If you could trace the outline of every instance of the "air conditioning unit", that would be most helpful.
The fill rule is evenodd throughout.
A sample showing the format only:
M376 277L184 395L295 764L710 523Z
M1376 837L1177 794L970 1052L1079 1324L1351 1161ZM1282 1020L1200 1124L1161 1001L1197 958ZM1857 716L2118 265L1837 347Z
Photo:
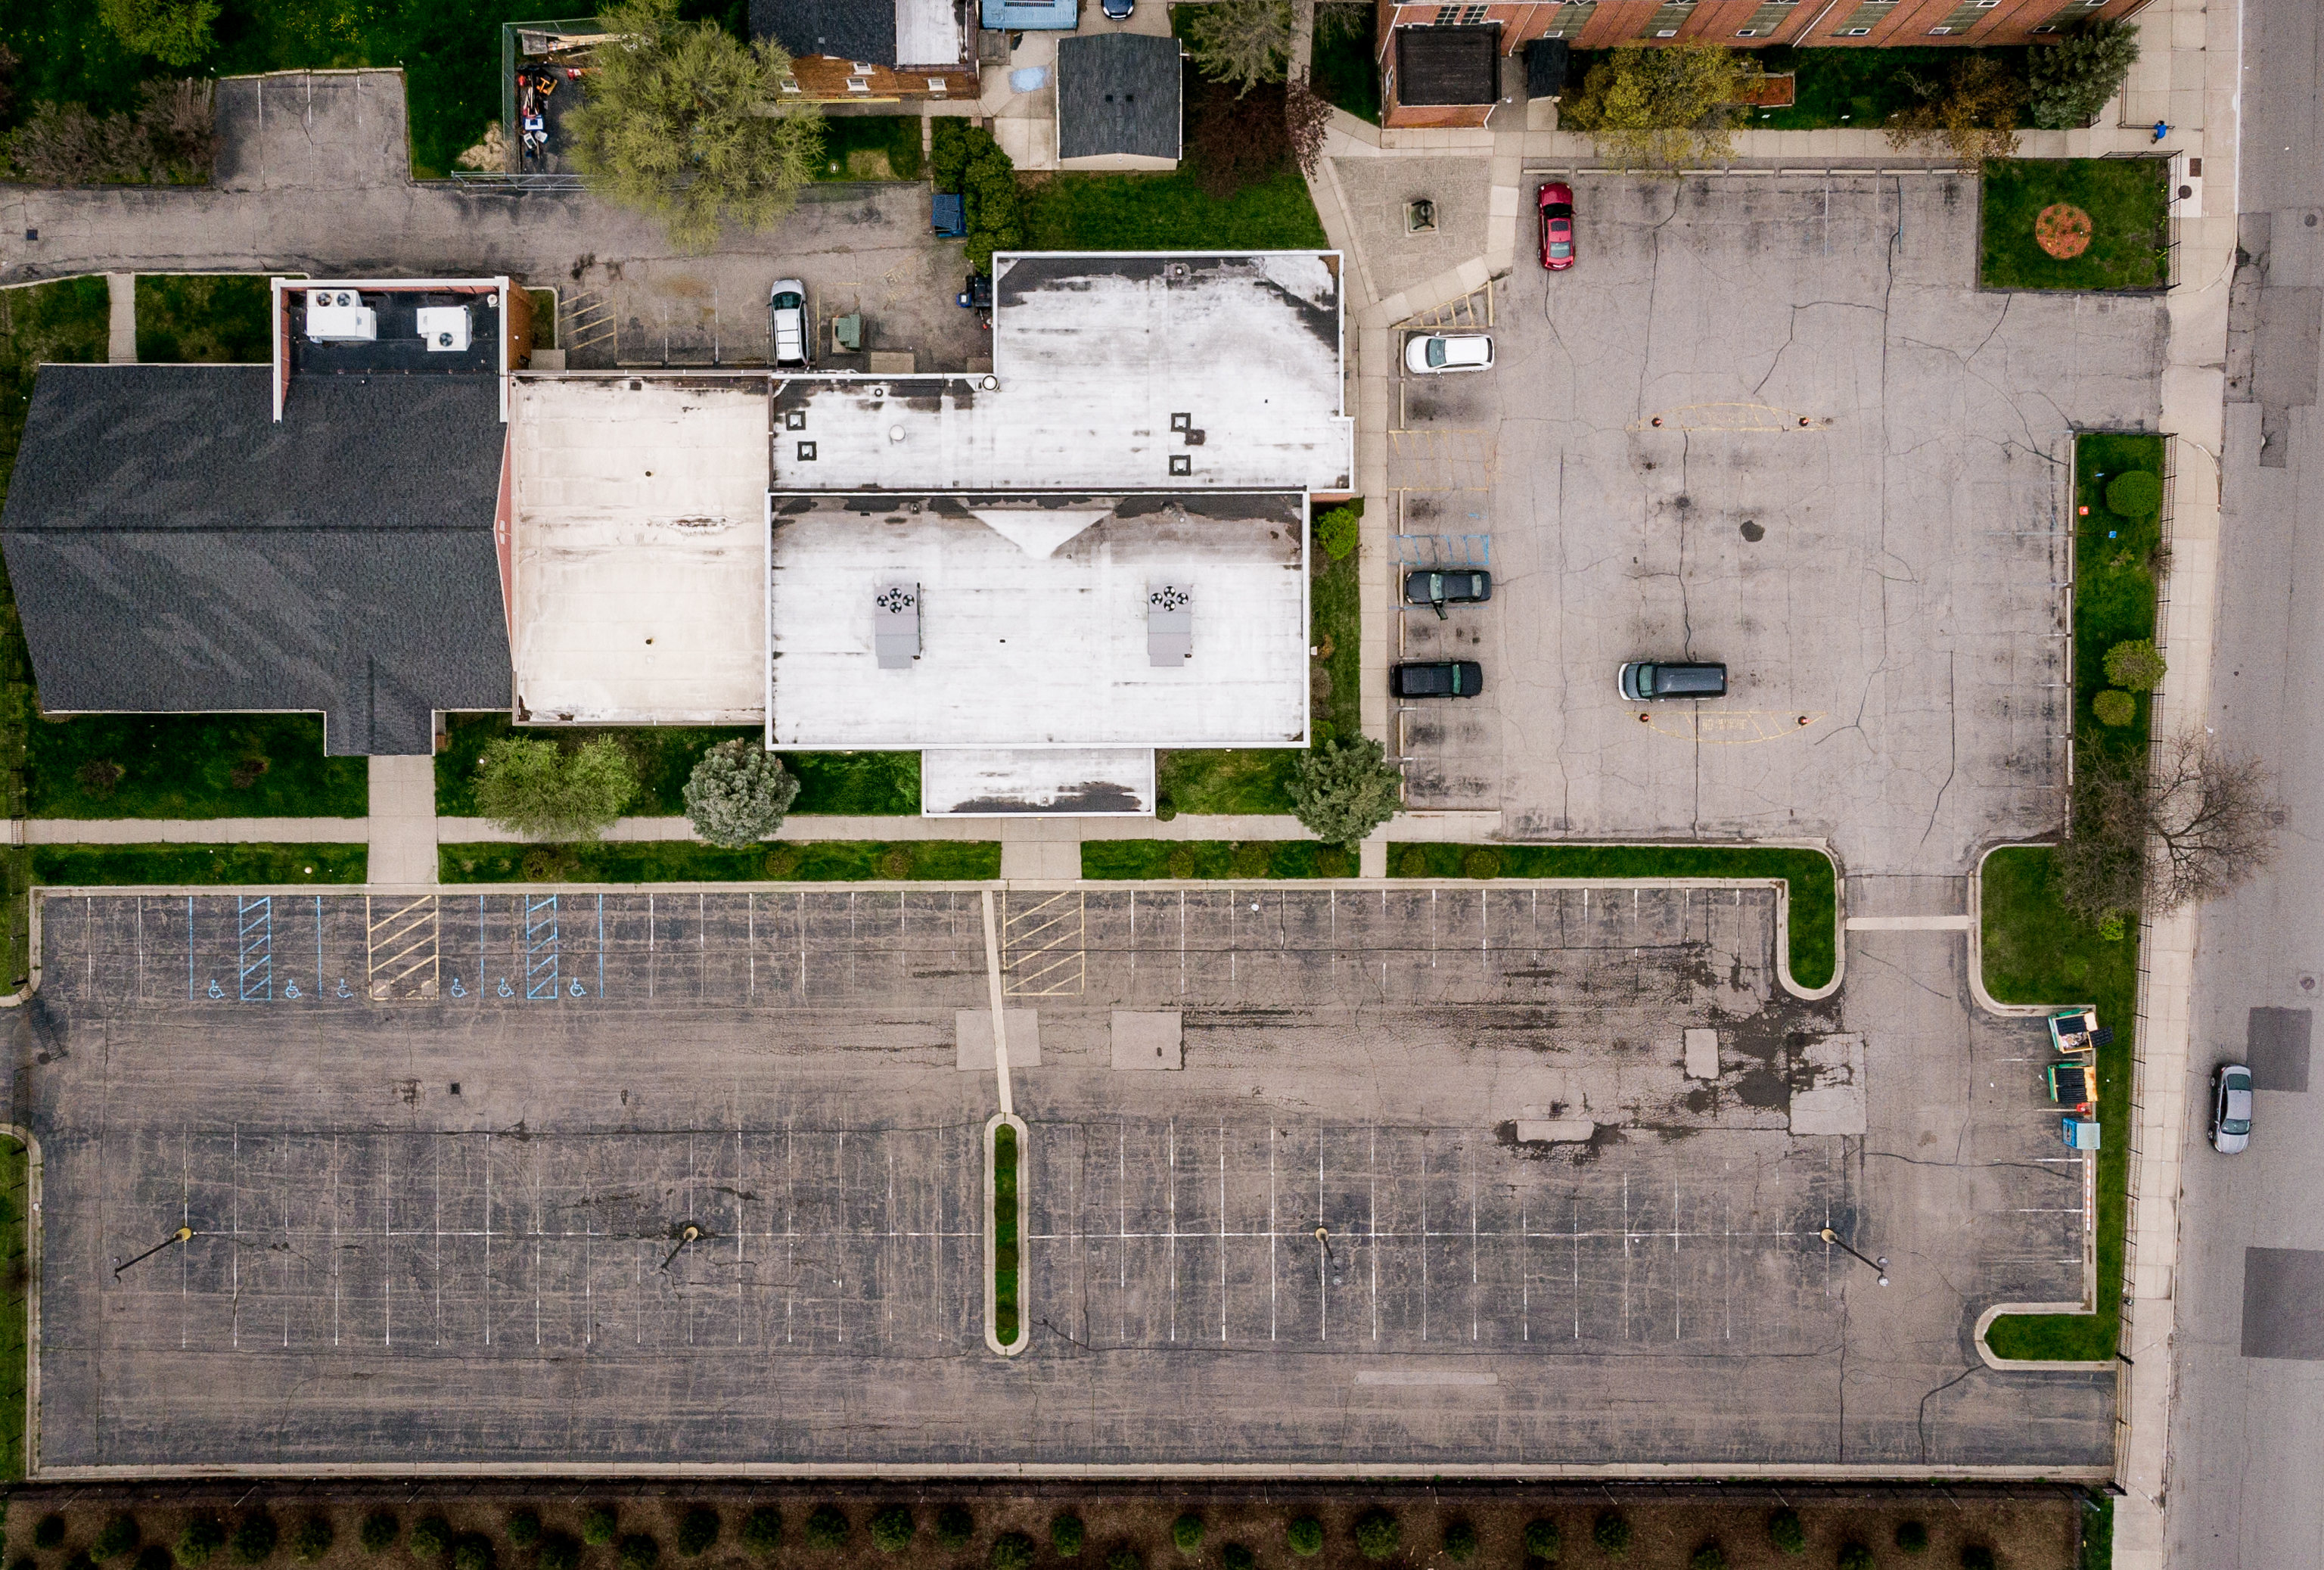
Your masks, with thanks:
M416 313L418 329L429 352L465 353L470 346L470 315L466 306L452 307L422 307Z
M874 650L879 669L907 670L921 656L920 586L918 583L898 583L881 585L873 596Z
M374 342L377 336L375 311L364 304L360 292L349 290L311 290L308 293L305 324L307 336L313 342Z
M1193 624L1191 586L1181 583L1148 583L1147 597L1147 611L1149 666L1158 668L1176 668L1191 658Z

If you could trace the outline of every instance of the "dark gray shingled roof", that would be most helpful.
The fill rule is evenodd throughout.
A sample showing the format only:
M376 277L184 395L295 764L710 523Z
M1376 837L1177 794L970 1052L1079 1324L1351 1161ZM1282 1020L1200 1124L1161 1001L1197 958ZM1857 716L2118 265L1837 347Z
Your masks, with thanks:
M1394 30L1397 51L1397 102L1410 106L1486 105L1497 101L1499 27L1490 25L1400 26Z
M1181 153L1181 48L1175 38L1124 32L1062 37L1057 43L1056 76L1060 159L1131 154L1177 160Z
M323 711L330 754L423 754L432 750L431 710L507 709L512 675L493 526L504 441L495 377L300 377L274 424L266 366L47 365L40 369L0 530L42 706L52 712Z
M892 0L750 0L750 30L754 38L772 38L792 56L824 56L890 66L897 64L897 31Z

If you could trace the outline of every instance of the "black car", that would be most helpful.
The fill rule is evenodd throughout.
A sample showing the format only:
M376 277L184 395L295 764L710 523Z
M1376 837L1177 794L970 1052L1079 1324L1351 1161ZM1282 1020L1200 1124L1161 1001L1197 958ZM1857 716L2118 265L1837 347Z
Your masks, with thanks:
M1491 596L1490 573L1477 569L1442 570L1427 569L1408 572L1403 584L1406 604L1433 605L1440 618L1444 618L1447 604L1466 604L1488 602Z
M1391 670L1392 695L1402 697L1470 697L1475 696L1482 689L1482 667L1475 661L1437 661L1397 664Z

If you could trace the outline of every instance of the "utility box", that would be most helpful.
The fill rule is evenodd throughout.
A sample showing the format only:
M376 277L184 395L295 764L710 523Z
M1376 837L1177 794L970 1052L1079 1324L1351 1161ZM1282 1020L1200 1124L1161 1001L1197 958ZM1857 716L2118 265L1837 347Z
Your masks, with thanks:
M919 586L916 583L884 585L875 593L873 605L875 653L879 669L908 670L919 658L922 651Z

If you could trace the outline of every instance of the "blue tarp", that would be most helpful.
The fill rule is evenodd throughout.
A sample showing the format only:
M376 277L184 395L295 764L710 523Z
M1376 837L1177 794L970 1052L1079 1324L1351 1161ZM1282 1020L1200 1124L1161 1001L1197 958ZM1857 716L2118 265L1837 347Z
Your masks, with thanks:
M1078 25L1078 0L981 0L981 25L989 30L1074 30Z
M965 236L966 231L964 198L961 194L934 193L932 203L932 227L939 237L953 238Z

